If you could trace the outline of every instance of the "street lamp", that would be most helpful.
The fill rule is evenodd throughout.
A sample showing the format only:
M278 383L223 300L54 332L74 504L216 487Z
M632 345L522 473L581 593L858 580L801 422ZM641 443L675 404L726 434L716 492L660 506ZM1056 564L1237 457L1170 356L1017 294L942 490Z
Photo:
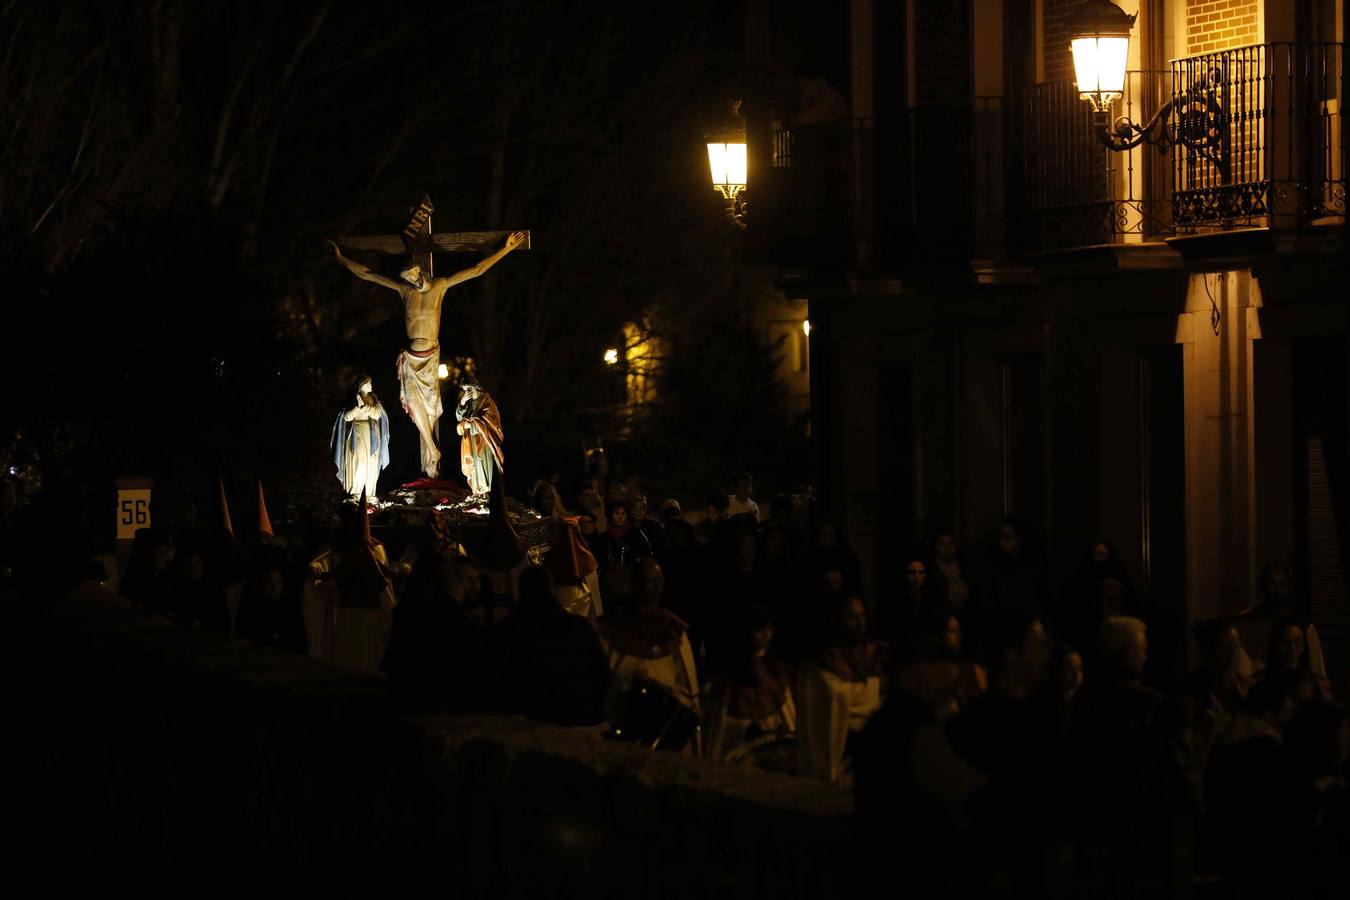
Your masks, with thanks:
M617 364L619 357L618 350L614 348L604 350L603 358L606 365L613 365Z
M745 134L742 129L729 129L706 136L710 175L713 188L719 192L726 202L728 216L738 228L745 228L747 170L747 152Z
M1095 112L1101 114L1109 112L1111 102L1123 96L1130 33L1136 17L1128 14L1108 0L1086 0L1069 23L1071 49L1079 96L1091 103Z
M1162 105L1146 124L1140 125L1125 116L1110 120L1111 103L1123 97L1130 36L1136 17L1125 12L1109 0L1085 0L1067 24L1079 96L1092 105L1094 129L1100 142L1110 150L1118 152L1132 149L1146 142L1166 153L1173 143L1181 143L1212 162L1226 182L1229 178L1225 149L1227 128L1219 96L1213 85L1202 82L1191 86ZM1169 128L1168 121L1175 108L1177 115L1176 123Z

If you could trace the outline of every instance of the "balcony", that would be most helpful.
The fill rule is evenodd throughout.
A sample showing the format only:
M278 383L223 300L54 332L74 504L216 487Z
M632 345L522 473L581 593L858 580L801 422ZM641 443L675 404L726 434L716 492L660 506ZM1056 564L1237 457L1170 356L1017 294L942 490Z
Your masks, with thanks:
M1024 154L1023 227L1014 234L1013 250L1029 252L1154 241L1178 235L1241 228L1297 228L1343 220L1345 212L1345 149L1341 119L1342 45L1325 43L1269 43L1174 60L1168 72L1128 72L1124 94L1111 113L1144 124L1167 102L1173 103L1166 133L1170 154L1145 144L1127 152L1109 152L1095 137L1090 109L1068 80L1035 85L1021 100L1021 143Z
M754 256L787 268L827 270L850 270L867 263L871 256L875 189L873 155L873 120L857 118L789 128L774 122L769 168L754 173L750 196L751 236L757 245Z
M1345 146L1342 125L1342 43L1269 43L1175 60L1171 69L1172 133L1176 146L1173 164L1173 219L1180 233L1240 227L1301 227L1345 217Z
M1028 252L1047 251L1094 245L1138 243L1171 235L1170 167L1155 149L1145 146L1123 153L1114 153L1101 144L1094 132L1091 107L1079 97L1075 83L1065 80L1039 84L1029 88L1021 99L1022 195L1024 226L1016 236L1015 249ZM1171 85L1169 72L1134 71L1127 73L1124 94L1112 116L1124 115L1136 122L1146 122L1166 101Z
M1016 98L985 97L918 107L886 120L854 119L790 129L776 127L752 187L751 235L761 260L802 270L969 270L970 263L1093 246L1155 245L1179 235L1252 228L1299 230L1344 222L1346 152L1342 122L1342 43L1269 43L1175 60L1166 71L1129 71L1123 94L1110 113L1143 125L1170 102L1163 149L1146 143L1125 152L1108 151L1097 138L1091 110L1070 81L1039 83Z

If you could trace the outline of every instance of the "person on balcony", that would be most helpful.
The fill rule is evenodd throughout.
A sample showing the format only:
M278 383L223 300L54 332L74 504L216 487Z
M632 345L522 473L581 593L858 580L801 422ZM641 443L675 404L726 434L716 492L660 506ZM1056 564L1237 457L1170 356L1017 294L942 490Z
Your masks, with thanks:
M804 66L799 70L796 80L798 90L797 109L794 124L800 127L828 123L848 118L848 105L841 91L830 83L816 67Z

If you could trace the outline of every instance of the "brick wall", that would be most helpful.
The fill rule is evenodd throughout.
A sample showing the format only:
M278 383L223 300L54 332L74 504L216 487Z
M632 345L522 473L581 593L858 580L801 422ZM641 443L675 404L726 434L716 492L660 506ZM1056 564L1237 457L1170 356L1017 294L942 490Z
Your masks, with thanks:
M1259 0L1186 0L1186 41L1187 55L1191 55L1243 46L1259 42L1260 37L1259 18Z
M972 64L970 44L971 19L968 0L917 0L915 8L915 57L917 105L922 106L964 100L971 96L971 70Z
M1044 61L1044 81L1074 80L1075 76L1069 40L1068 21L1077 11L1083 0L1043 0L1042 42Z

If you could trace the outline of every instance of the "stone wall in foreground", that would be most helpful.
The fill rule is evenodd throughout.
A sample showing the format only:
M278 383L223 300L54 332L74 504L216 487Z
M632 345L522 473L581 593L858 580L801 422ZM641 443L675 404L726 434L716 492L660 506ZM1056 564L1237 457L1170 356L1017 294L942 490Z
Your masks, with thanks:
M9 609L5 661L9 721L5 760L5 805L16 836L7 842L12 874L32 875L51 888L133 889L141 896L303 892L325 897L389 896L394 890L462 897L827 897L837 895L851 803L846 793L813 782L690 760L506 716L406 718L395 714L381 682L304 659L177 627L141 614L60 604Z

